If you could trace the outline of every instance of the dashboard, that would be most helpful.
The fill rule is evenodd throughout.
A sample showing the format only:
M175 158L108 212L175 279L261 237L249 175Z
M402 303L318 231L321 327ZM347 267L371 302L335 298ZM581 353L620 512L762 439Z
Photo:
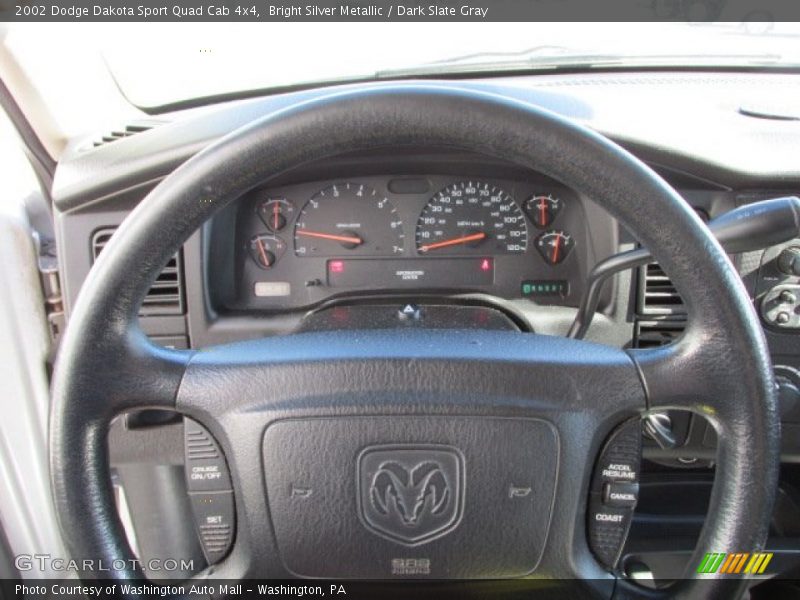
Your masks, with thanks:
M533 176L523 180L485 178L459 174L413 174L405 173L323 180L256 189L237 202L234 234L218 236L235 242L236 298L226 306L231 309L294 309L311 307L333 298L367 294L420 293L482 293L510 300L525 299L541 304L575 306L582 290L588 261L587 222L582 200L570 189Z

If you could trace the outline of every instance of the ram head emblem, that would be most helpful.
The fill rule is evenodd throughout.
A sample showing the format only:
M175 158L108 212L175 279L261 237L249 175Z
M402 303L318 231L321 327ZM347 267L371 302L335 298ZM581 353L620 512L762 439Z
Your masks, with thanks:
M440 515L449 500L450 491L440 465L434 462L421 463L410 469L396 462L385 462L374 476L370 490L370 500L375 510L384 515L394 512L400 516L404 525L411 527L417 526L421 514Z
M460 520L463 507L463 488L464 468L463 457L459 451L452 447L435 445L417 446L392 445L388 446L374 446L363 451L359 458L359 492L360 515L365 525L376 533L400 543L414 545L426 542L445 534L454 528Z

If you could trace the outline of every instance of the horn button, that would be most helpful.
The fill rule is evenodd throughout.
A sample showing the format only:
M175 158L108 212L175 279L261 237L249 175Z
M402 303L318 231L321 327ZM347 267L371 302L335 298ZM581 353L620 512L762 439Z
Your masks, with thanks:
M274 422L266 431L263 446L268 501L283 565L296 576L331 578L420 578L452 579L521 577L534 571L542 553L550 521L558 459L557 431L547 422L535 419L463 417L363 417L298 419Z

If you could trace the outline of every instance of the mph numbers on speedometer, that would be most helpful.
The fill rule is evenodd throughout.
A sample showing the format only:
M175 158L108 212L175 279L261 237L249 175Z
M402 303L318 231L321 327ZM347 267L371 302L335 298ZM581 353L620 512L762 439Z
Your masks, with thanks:
M458 182L443 189L429 201L419 218L416 230L416 246L419 253L425 255L474 254L505 254L526 252L528 241L527 225L524 215L515 201L501 189L486 183L474 182Z

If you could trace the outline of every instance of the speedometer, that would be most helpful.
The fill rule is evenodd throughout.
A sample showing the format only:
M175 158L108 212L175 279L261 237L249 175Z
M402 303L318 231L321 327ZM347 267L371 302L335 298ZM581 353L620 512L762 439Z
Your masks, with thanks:
M438 192L428 203L420 215L416 230L416 247L419 254L510 254L523 253L527 250L528 236L526 220L520 208L511 196L498 187L486 183L462 181L451 185Z

